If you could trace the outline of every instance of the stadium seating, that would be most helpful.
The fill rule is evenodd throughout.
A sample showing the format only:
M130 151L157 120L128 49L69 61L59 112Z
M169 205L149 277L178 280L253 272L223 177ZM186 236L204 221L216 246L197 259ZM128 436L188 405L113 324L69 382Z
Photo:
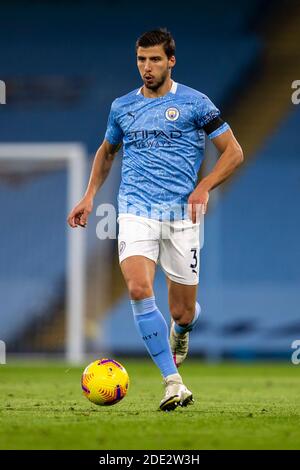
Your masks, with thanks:
M137 86L139 81L135 66L133 41L142 31L157 26L157 15L152 11L137 24L133 19L137 6L136 2L129 3L125 18L117 16L114 6L93 3L93 14L83 5L60 6L60 14L49 4L20 6L15 11L9 5L1 7L2 26L0 33L1 73L8 84L8 102L12 98L9 106L1 107L1 142L38 142L83 141L92 155L104 134L110 103L114 98ZM62 171L21 182L18 191L0 179L0 199L5 206L5 212L10 214L9 225L1 228L1 264L0 271L1 305L0 328L2 340L13 338L34 316L43 314L45 305L48 307L61 290L64 280L65 252L65 222L66 208L61 205L65 192L66 176ZM192 1L186 4L182 23L170 8L161 8L160 22L167 25L176 37L178 53L175 80L205 91L219 106L234 93L239 80L252 65L261 49L260 39L247 27L260 1L244 2L244 10L235 8L238 2L233 0L225 4L220 0L211 5ZM115 199L114 189L119 185L120 161L110 176L110 181L101 194L102 201L111 202ZM94 233L89 238L89 252L96 249ZM26 251L22 252L20 233L26 233ZM31 207L31 200L35 200L35 210L24 212L23 207ZM43 196L47 188L52 194L51 201ZM14 37L9 26L14 21ZM28 229L21 232L18 228L20 224Z

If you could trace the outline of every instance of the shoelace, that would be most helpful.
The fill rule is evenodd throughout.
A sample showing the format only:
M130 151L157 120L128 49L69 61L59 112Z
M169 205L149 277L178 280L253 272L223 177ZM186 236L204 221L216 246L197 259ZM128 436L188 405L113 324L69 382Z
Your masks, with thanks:
M171 395L171 390L167 388L166 391L165 395L166 397L170 395ZM172 383L167 385L176 385L174 384L178 385L182 385L176 382L170 382Z
M170 380L172 381L164 382L163 381L163 385L167 386L172 385L182 385L182 382L177 382L179 381Z
M176 346L176 351L180 350L180 349L185 347L186 346L186 342L187 342L186 338L181 338L178 334L176 344L177 348Z

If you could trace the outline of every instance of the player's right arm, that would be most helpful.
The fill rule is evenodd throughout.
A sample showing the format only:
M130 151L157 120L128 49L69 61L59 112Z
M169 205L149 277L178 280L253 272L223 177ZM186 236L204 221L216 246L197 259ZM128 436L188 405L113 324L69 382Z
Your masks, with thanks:
M121 147L121 143L117 144L112 144L107 140L105 139L97 151L94 160L87 189L83 198L73 209L68 216L68 223L72 228L76 228L78 225L82 227L86 226L89 214L92 212L94 198L98 190L103 184L110 170L115 157Z

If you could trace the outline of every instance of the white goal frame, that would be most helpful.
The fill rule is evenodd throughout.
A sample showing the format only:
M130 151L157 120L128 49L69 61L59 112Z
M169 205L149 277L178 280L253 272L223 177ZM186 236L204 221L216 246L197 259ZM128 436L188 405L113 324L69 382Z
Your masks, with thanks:
M85 230L69 228L67 232L66 289L66 359L69 363L76 364L82 363L84 356L84 349L85 329L84 325L85 307L86 255L86 235ZM79 143L0 143L0 162L10 162L14 159L16 164L19 161L42 161L49 164L61 163L65 164L68 173L67 194L67 206L69 211L81 199L85 191L86 179L86 171L87 153L85 147Z

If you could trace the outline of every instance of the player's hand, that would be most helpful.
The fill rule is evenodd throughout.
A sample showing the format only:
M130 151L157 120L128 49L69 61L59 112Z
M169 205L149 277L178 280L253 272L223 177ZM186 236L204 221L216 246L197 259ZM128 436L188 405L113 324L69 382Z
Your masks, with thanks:
M209 192L205 189L200 188L202 187L197 187L190 195L188 201L188 210L189 216L193 223L197 223L200 219L200 215L205 214L207 210L207 206L209 198Z
M84 197L73 209L70 213L67 220L70 227L75 228L79 226L84 227L86 227L88 219L89 216L92 211L93 207L93 199L88 197Z

